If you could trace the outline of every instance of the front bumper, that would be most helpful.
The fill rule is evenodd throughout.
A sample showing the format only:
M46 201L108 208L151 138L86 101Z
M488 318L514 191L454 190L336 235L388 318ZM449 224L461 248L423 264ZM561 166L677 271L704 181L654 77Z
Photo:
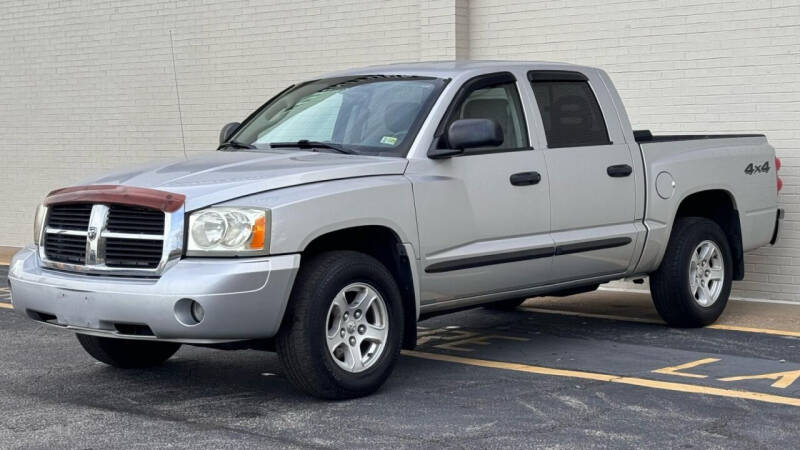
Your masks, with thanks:
M218 343L239 340L273 337L278 331L300 262L300 254L244 259L182 259L158 278L128 278L67 273L42 268L36 248L28 247L15 254L9 268L9 279L14 309L33 318L55 326L93 335L134 339L159 340L189 343ZM201 304L205 312L204 320L194 325L185 325L176 318L175 303L185 297Z

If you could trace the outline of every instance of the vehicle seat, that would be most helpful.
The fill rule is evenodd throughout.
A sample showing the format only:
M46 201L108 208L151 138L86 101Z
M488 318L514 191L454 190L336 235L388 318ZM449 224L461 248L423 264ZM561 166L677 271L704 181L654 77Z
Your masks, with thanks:
M498 147L503 148L508 148L517 141L511 110L511 106L507 99L474 99L468 101L465 105L463 111L463 118L469 119L480 118L490 119L496 121L500 126L503 132L504 142Z
M563 145L580 145L586 142L594 142L606 140L603 130L596 130L589 102L583 96L571 95L563 95L553 105L550 112L551 125L550 129L553 136L553 141L563 143Z

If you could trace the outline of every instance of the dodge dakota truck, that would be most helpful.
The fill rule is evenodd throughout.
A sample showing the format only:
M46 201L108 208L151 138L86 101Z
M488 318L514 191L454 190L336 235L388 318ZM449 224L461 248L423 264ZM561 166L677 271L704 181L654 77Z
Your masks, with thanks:
M413 348L419 319L466 307L513 308L529 297L590 291L611 280L649 278L653 301L664 321L675 327L699 327L715 321L726 306L732 281L744 278L743 252L776 242L782 214L778 204L780 162L763 135L668 136L633 130L618 93L603 70L567 64L531 62L444 62L392 65L343 71L288 87L241 122L222 127L217 151L204 156L120 172L49 193L35 214L33 244L16 253L8 270L14 310L36 321L76 333L78 341L93 358L119 368L145 368L163 363L185 344L227 349L256 348L277 351L286 377L299 389L323 399L353 398L374 392L388 377L402 348Z

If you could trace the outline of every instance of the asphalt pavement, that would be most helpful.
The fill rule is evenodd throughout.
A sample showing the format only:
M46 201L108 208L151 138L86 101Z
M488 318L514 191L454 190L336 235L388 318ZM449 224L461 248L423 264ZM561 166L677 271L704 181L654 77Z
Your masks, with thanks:
M676 330L660 324L542 312L534 298L515 311L499 312L479 308L422 321L418 349L403 354L387 384L374 396L342 402L326 402L307 398L290 387L274 354L254 351L223 351L185 346L163 366L152 370L116 370L91 360L69 333L39 325L4 307L0 311L0 448L307 448L434 448L614 447L619 448L795 448L800 437L800 336L721 329ZM542 299L542 303L552 308L553 299Z

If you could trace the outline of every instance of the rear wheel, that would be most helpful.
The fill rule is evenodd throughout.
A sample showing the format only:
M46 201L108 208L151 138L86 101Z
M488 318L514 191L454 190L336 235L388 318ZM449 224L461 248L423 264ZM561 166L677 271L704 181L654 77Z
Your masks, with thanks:
M697 217L684 217L676 220L662 263L658 270L650 276L650 287L655 306L661 317L670 325L680 327L698 327L713 323L722 313L727 303L732 283L732 255L727 238L721 228L714 222L708 219Z
M100 362L119 368L145 368L160 365L176 353L182 344L173 343L99 337L82 334L76 334L77 339L86 352Z
M404 321L400 292L390 272L377 260L365 254L351 251L335 251L314 256L302 267L296 281L284 322L276 339L277 349L287 377L294 386L316 397L328 399L352 398L370 394L379 388L391 373L401 347Z

